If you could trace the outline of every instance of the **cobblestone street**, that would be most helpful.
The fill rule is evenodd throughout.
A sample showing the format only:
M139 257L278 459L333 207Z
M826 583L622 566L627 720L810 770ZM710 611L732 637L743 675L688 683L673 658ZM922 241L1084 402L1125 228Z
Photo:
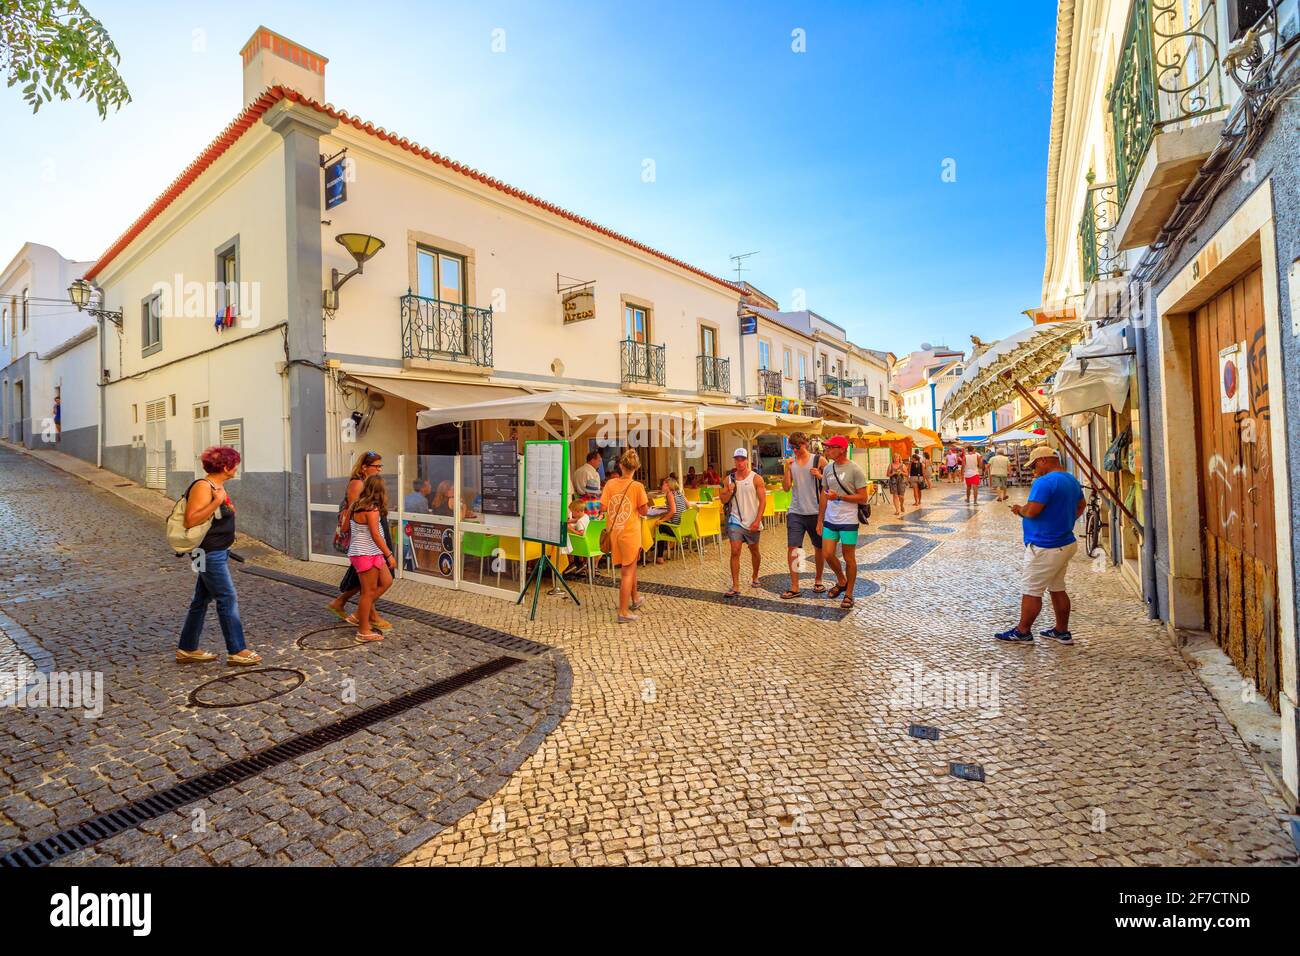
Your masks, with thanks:
M270 667L293 670L237 692L283 691L271 700L239 706L193 707L189 694L227 668L179 669L170 658L193 578L166 552L158 520L27 457L0 449L0 629L0 665L104 671L108 704L98 720L55 709L8 711L0 725L0 853L413 689L505 656L520 664L62 859L68 862L518 864L1012 863L1021 864L1287 863L1295 859L1280 800L1213 700L1118 575L1078 557L1071 571L1076 646L1002 647L990 635L1010 624L1017 601L1018 526L1004 506L987 501L970 510L952 485L930 491L924 508L896 521L880 505L860 551L858 601L851 613L812 593L785 603L784 527L764 532L763 589L724 603L725 567L718 549L641 571L647 604L635 625L615 626L613 588L576 585L583 606L545 595L534 623L524 606L400 580L388 594L396 630L380 647L333 649L323 596L340 571L249 548L249 572L234 575L251 644ZM950 761L980 764L983 783L949 776ZM939 728L938 741L908 737L911 722ZM204 646L220 649L214 613Z

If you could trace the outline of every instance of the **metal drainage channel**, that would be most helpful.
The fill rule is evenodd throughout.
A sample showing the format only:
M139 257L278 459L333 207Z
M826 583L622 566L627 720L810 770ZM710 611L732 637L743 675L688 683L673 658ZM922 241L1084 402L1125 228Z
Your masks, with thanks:
M474 624L444 615L380 599L375 609L394 616L419 622L455 635L480 641L511 652L539 656L553 649L549 646L499 630ZM339 592L336 587L314 580L258 566L240 566L241 572L336 598Z
M43 866L236 784L345 738L359 731L521 663L519 658L500 657L349 716L126 804L43 839L18 848L0 857L0 867L34 868Z

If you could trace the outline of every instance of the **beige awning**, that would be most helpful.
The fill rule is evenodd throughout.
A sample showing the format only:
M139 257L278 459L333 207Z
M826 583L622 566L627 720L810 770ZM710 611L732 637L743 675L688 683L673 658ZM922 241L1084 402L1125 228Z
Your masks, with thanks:
M429 381L407 377L349 374L349 377L388 394L404 399L418 405L423 409L442 408L498 399L516 398L530 394L526 390L513 386L458 382Z
M945 422L974 419L997 409L1016 398L1015 384L1035 389L1059 367L1071 347L1083 337L1084 324L1074 321L1063 321L1032 326L996 342L972 362L968 362L962 375L943 403L942 417Z
M865 434L879 434L890 433L902 435L912 440L916 447L923 449L939 444L931 436L911 428L901 423L854 405L847 401L829 396L819 396L817 400L818 406L843 418L863 425Z

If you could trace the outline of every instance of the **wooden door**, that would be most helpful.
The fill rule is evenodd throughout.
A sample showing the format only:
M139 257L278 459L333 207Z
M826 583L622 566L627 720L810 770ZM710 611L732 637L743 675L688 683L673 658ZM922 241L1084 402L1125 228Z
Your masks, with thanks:
M1268 377L1262 295L1262 269L1254 268L1199 309L1193 318L1196 356L1195 391L1205 585L1207 627L1241 671L1277 709L1279 680L1277 581ZM1219 359L1222 350L1237 348L1247 375L1231 384L1241 387L1240 410L1223 412L1222 403L1227 390Z

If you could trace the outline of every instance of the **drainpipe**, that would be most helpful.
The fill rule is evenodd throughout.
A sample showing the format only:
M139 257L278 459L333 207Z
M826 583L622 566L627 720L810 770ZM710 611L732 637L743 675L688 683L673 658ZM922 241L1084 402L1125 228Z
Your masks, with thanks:
M932 421L932 429L938 433L936 396L936 383L932 382L930 385L931 393Z
M102 316L97 319L98 327L98 350L99 360L97 372L97 379L98 385L97 392L99 419L96 456L96 464L98 468L103 468L102 455L105 441L106 413L104 370L105 366L105 320Z
M1149 619L1158 619L1159 611L1155 565L1155 539L1152 482L1150 472L1151 448L1150 409L1147 372L1147 355L1144 329L1141 333L1130 324L1134 339L1139 403L1139 429L1143 460L1141 492L1142 496L1144 525L1142 539L1142 575Z

